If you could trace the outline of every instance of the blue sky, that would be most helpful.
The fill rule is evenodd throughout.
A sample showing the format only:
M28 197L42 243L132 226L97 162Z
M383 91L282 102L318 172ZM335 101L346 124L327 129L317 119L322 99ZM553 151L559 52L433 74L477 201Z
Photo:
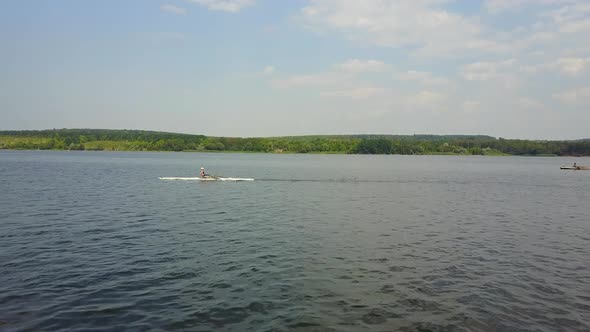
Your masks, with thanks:
M256 136L371 133L386 134L482 134L513 138L565 139L590 137L590 2L585 0L409 0L308 0L286 1L264 0L179 0L173 1L131 0L121 1L23 0L3 2L0 7L0 129L95 128L145 129L227 136Z

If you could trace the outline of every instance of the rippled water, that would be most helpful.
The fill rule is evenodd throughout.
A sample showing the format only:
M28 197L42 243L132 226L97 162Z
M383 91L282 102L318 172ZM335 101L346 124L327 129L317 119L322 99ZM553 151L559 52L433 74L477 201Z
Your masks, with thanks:
M175 153L36 152L0 152L0 330L45 331L100 330L295 331L590 331L590 172L558 170L561 164L590 164L590 159L494 157L291 155ZM202 164L211 174L258 179L253 182L194 182L158 180L159 176L195 176Z

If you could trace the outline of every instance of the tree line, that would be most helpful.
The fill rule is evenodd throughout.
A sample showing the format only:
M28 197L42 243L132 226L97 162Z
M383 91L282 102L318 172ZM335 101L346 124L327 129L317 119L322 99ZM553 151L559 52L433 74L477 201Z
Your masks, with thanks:
M76 150L109 151L221 151L279 153L336 153L359 154L449 154L472 155L496 155L500 154L519 155L535 155L590 156L590 140L558 141L526 140L514 140L481 135L356 135L273 137L261 138L213 137L209 136L138 130L67 129L54 129L37 131L0 131L0 149Z

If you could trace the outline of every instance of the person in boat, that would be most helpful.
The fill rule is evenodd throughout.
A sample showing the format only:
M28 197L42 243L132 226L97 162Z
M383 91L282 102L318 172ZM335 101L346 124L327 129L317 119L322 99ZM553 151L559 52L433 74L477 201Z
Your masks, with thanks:
M206 176L205 170L204 167L201 167L200 170L200 177L205 178Z

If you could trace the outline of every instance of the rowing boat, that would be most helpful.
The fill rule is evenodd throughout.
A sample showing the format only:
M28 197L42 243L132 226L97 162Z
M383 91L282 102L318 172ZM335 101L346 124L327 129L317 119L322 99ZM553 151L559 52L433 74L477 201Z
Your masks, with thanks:
M171 180L192 181L254 181L254 179L252 178L244 178L222 177L170 177L159 177L160 180Z
M590 166L561 166L560 169L565 170L590 170Z

